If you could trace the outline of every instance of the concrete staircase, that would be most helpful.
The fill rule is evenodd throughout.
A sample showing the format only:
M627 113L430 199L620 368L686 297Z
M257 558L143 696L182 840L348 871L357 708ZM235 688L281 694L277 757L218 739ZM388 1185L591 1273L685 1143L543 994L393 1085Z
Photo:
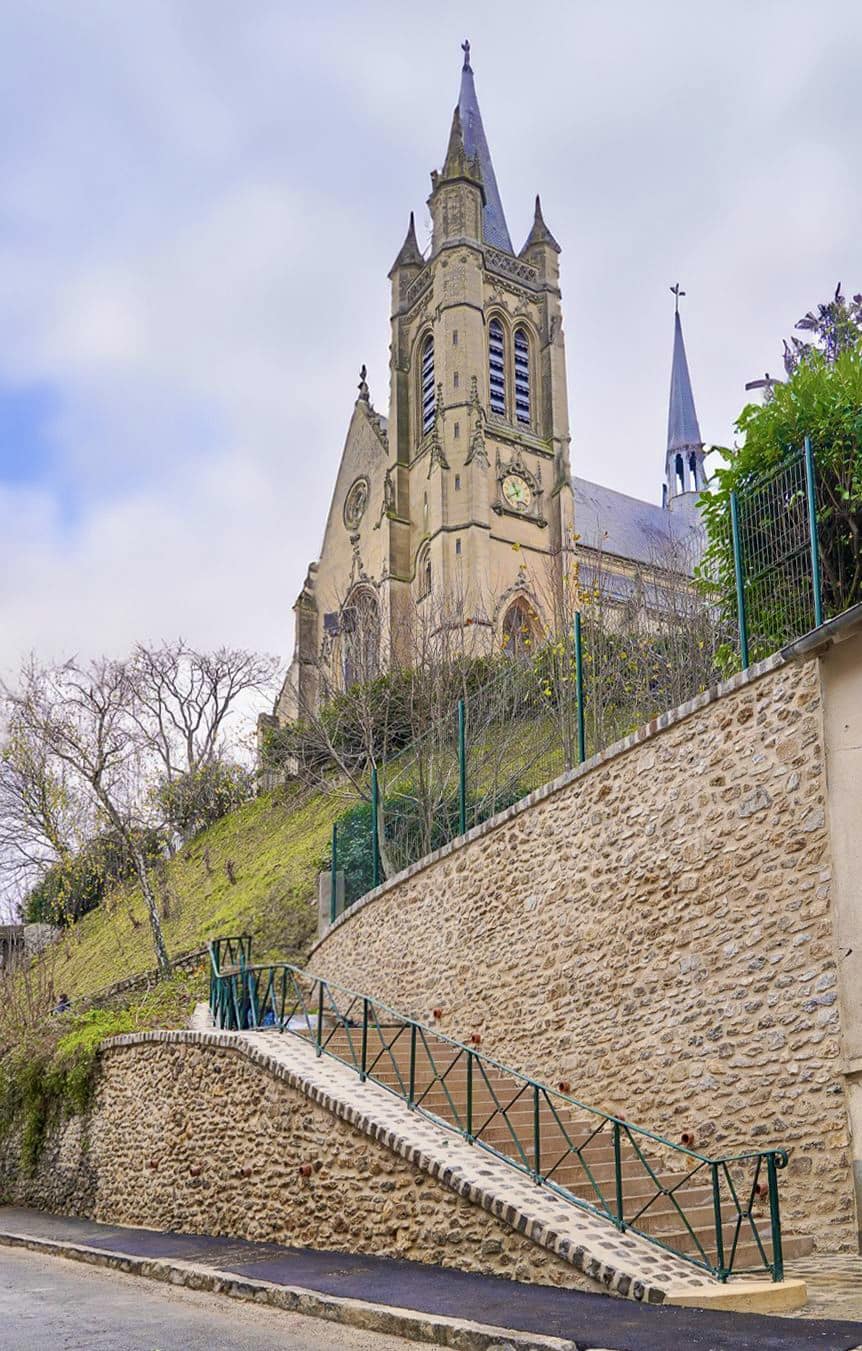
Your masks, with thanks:
M607 1123L540 1098L538 1110L539 1157L536 1168L534 1102L523 1082L484 1062L483 1072L472 1071L472 1130L484 1148L496 1152L529 1174L537 1172L549 1186L560 1189L604 1214L615 1214L620 1199L623 1215L645 1236L696 1259L717 1260L714 1200L709 1170L703 1169L691 1176L679 1166L685 1156L666 1151L646 1137L636 1137L638 1148L623 1134L621 1145L621 1190L617 1197L613 1140ZM413 1090L416 1109L451 1128L463 1132L467 1121L467 1065L460 1049L426 1031L421 1053L416 1055ZM404 1097L409 1084L410 1046L394 1024L377 1029L368 1038L369 1078ZM729 1256L736 1238L734 1271L755 1274L764 1262L750 1223L743 1222L737 1238L738 1213L725 1194L722 1213L725 1256ZM357 1056L359 1029L332 1026L324 1031L326 1051L353 1067ZM752 1215L767 1257L772 1258L768 1203L765 1184L752 1205ZM810 1238L784 1235L784 1260L804 1257L813 1250ZM743 1206L752 1189L750 1164L734 1177Z

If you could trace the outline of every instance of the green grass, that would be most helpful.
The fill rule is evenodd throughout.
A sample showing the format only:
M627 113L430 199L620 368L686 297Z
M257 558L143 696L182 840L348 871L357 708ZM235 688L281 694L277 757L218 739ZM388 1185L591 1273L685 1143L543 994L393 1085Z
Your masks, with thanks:
M316 931L317 873L328 851L332 822L345 808L340 794L305 797L281 790L252 800L199 835L154 875L168 952L173 957L200 946L214 936L247 932L253 934L255 958L271 956L302 961ZM156 967L148 916L138 887L126 884L103 905L72 926L45 957L54 963L54 985L74 999L93 992Z

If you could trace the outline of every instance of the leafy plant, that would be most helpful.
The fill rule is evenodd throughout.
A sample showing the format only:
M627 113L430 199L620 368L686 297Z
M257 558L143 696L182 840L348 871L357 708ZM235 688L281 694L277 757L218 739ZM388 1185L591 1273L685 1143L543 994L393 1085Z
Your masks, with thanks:
M704 585L716 587L720 603L729 617L735 606L734 563L729 526L730 494L735 491L742 499L757 492L765 474L801 452L806 435L810 437L816 465L816 511L824 613L836 615L862 599L862 345L858 341L831 357L812 349L795 366L788 382L776 385L771 400L762 406L752 404L745 406L736 424L745 441L739 448L721 450L726 465L716 471L716 489L701 499L708 544L699 574ZM791 613L800 611L810 590L810 565L805 561L795 579L788 566L765 591L752 617L755 634L754 657L764 655L795 635ZM754 514L749 550L754 556L774 556L779 535L805 531L805 495L788 491L765 511Z

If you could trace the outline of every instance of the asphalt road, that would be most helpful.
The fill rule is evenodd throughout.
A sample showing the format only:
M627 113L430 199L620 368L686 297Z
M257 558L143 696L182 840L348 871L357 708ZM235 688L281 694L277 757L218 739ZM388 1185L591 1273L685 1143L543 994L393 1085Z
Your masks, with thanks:
M407 1351L418 1343L339 1326L333 1323L158 1284L147 1280L22 1250L0 1249L0 1348L4 1351L299 1351Z

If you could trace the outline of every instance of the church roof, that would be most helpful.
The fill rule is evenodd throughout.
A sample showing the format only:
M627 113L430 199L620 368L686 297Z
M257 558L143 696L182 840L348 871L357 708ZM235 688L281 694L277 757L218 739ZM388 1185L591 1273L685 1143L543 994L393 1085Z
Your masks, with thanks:
M703 545L701 521L696 506L683 499L670 510L632 497L609 488L578 477L573 477L575 531L580 545L610 555L647 565L658 566L679 562L678 554L681 550L697 556L684 561L698 562Z
M677 309L675 316L675 325L668 421L668 453L703 445L696 412L679 313Z
M465 151L469 158L475 158L478 162L485 193L485 204L483 210L483 235L486 242L511 254L514 252L506 221L477 99L473 72L469 58L469 43L464 43L464 58L458 107Z

